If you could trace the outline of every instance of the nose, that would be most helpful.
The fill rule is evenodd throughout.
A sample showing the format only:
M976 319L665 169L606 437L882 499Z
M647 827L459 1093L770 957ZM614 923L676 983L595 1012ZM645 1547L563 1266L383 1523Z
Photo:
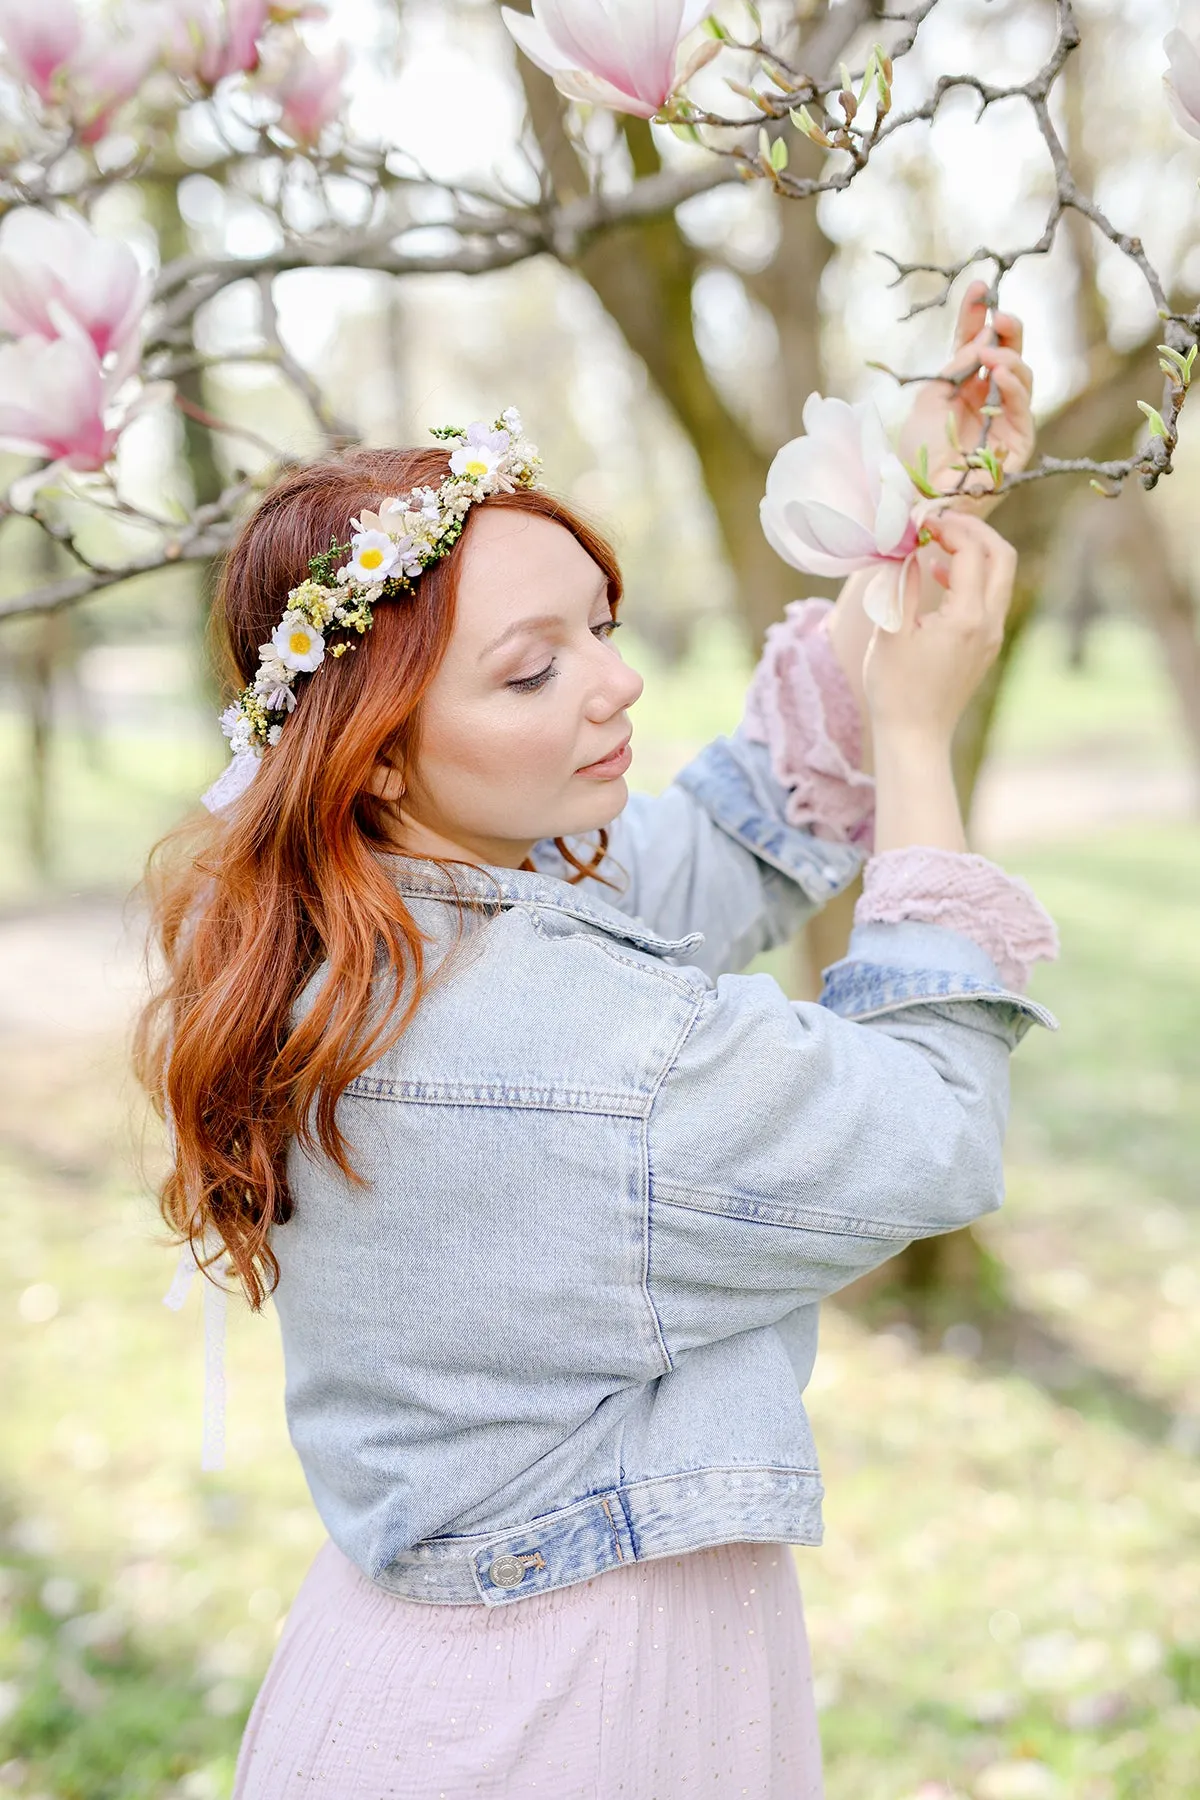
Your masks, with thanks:
M587 711L588 718L597 723L605 723L623 710L635 703L643 691L644 682L640 674L617 656L613 655L607 658L602 678L597 684Z

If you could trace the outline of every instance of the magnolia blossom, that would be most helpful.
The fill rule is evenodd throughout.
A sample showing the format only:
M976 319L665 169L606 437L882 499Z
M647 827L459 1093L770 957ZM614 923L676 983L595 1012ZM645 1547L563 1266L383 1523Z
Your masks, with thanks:
M662 110L672 92L721 48L718 42L709 39L681 70L677 66L680 42L711 9L711 0L533 0L533 18L502 6L501 13L508 30L528 58L552 77L557 88L567 97L649 119Z
M43 102L49 102L53 96L55 76L72 61L82 45L83 30L75 0L0 0L0 36L3 40L8 63L19 77L34 89Z
M1188 22L1191 30L1178 28L1169 32L1162 43L1169 60L1169 66L1163 77L1168 105L1178 124L1191 136L1200 139L1200 6L1193 5Z
M166 0L159 10L163 58L172 72L209 90L227 75L256 69L259 61L258 40L265 29L272 9L268 0L179 0Z
M325 638L299 613L290 611L285 614L272 634L271 642L277 655L287 669L302 672L311 672L319 666L325 655Z
M872 567L876 571L863 596L867 616L887 631L899 630L902 618L903 583L911 558L915 555L923 512L914 483L889 445L877 407L868 401L851 404L814 393L807 400L802 413L806 434L783 445L771 464L759 513L765 536L785 561L806 572L836 577Z
M86 334L100 360L110 352L120 353L138 336L151 285L129 246L118 239L99 236L78 216L53 214L34 207L21 207L0 220L0 332L51 339L69 332L72 319Z
M43 104L62 107L84 143L94 143L108 131L115 111L136 92L157 54L156 32L145 28L151 22L147 11L140 29L122 29L111 20L81 15L76 0L0 0L0 33L11 69L36 92ZM135 23L131 13L126 25Z
M286 45L281 45L264 66L257 84L258 90L276 101L281 108L279 124L298 144L312 146L317 143L324 128L338 117L344 101L343 85L349 62L349 52L346 44L339 44L333 52L317 56L299 36L293 36Z
M87 335L74 326L68 334L50 341L31 335L0 347L0 448L53 459L55 465L80 470L100 470L112 454L118 437L134 417L171 391L169 384L155 383L136 390L129 385L137 350L135 345L104 370ZM38 481L45 484L52 471L40 471Z
M68 72L63 99L64 108L74 123L81 142L92 145L107 134L119 109L140 90L143 80L159 56L153 37L143 33L122 37L102 34L99 26L92 27L84 51Z

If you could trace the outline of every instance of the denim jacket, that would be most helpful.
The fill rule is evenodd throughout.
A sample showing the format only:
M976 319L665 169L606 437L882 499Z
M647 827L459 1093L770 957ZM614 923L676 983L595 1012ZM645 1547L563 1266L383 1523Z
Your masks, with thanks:
M819 1301L918 1238L958 1228L1001 1204L1009 1054L1035 1020L1056 1029L1046 1009L1004 988L988 955L962 933L916 922L855 926L848 956L826 970L820 1002L791 1002L769 975L736 973L852 881L863 853L788 824L765 749L737 734L710 744L659 798L633 794L610 834L624 892L563 881L552 844L536 848L537 873L456 866L452 885L437 864L397 855L386 862L430 945L439 974L407 1032L344 1095L337 1114L365 1189L293 1143L288 1160L295 1215L274 1230L289 1428L317 1508L333 1540L373 1582L412 1601L505 1605L625 1563L737 1540L819 1542L822 1486L802 1395L814 1362ZM320 969L296 1005L301 1014L324 979ZM460 942L455 889L467 900Z

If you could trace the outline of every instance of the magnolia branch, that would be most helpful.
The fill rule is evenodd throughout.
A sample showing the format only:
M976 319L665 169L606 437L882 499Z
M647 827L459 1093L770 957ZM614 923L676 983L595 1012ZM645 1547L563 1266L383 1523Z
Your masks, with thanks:
M213 167L279 226L280 248L252 257L188 254L166 263L155 280L143 349L146 376L170 380L188 370L250 359L275 367L308 405L329 449L352 440L355 435L281 337L273 290L274 276L297 269L366 268L395 278L434 273L485 274L546 254L571 266L600 234L669 214L685 200L733 181L767 179L780 197L797 202L844 190L865 172L878 148L904 131L933 126L949 95L967 91L978 98L977 120L999 102L1024 100L1047 152L1055 183L1043 230L1033 242L1004 250L982 244L956 263L907 262L880 250L895 272L894 287L919 276L938 276L940 290L911 304L905 318L946 303L956 279L978 263L989 270L988 306L998 307L1000 283L1021 260L1049 253L1067 208L1074 209L1136 266L1164 323L1161 407L1139 402L1151 434L1125 460L1047 457L1011 476L988 448L988 406L981 443L965 450L960 492L979 470L1002 490L1053 476L1087 474L1100 493L1113 494L1133 474L1149 489L1170 470L1200 331L1200 314L1175 311L1140 238L1119 229L1076 180L1049 109L1054 86L1081 39L1071 0L1053 0L1056 38L1044 63L1026 82L997 86L971 73L941 74L920 106L892 113L894 65L910 53L939 0L924 0L908 11L873 15L892 35L853 73L840 60L843 50L872 16L870 0L843 0L796 48L738 41L719 28L725 47L750 59L761 80L727 85L755 108L744 118L703 110L680 92L670 97L659 117L707 154L615 187L598 170L591 192L560 200L544 177L533 202L494 186L434 182L415 159L346 142L337 153L287 153L260 131L253 151L228 145ZM78 550L69 532L30 512L77 559L80 572L0 604L0 618L51 612L117 583L175 563L205 560L227 548L237 511L254 482L238 481L180 531L114 497L108 510L163 532L159 546L118 569L96 567ZM202 357L195 348L196 314L225 289L252 279L260 300L261 351ZM327 184L335 177L357 181L372 218L359 226L336 225L299 237L285 223L287 183L298 182L320 197L330 222L337 216ZM789 148L803 134L829 151L825 168L813 178L789 173ZM205 427L253 441L277 468L288 461L251 431L188 405ZM142 152L137 173L148 181L179 180L187 170ZM36 199L37 184L5 179L0 170L0 206ZM947 379L938 375L902 375L875 363L902 384ZM101 172L80 184L77 199L108 184ZM76 142L73 134L49 161L56 169Z

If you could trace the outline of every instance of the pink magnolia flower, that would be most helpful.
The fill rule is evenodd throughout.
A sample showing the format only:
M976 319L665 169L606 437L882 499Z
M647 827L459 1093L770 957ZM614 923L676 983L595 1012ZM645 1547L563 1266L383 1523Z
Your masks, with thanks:
M35 335L0 346L0 448L51 459L54 465L79 470L98 470L110 459L119 436L135 416L170 393L169 384L154 383L136 390L128 384L136 363L137 345L133 339L107 369L102 367L89 338L75 326L68 333L51 341ZM36 482L44 484L52 471L39 471Z
M676 70L680 42L711 9L712 0L533 0L532 19L506 6L500 9L506 26L521 50L553 79L560 92L571 98L649 119L660 111L673 91L721 48L710 39L682 70Z
M258 90L278 102L281 108L279 123L291 138L306 146L315 145L325 127L338 117L344 102L343 85L349 62L348 46L341 44L333 51L318 55L297 35L286 46L281 45L274 56L269 57L256 84Z
M864 595L866 615L885 630L898 631L902 618L903 582L918 547L919 528L927 509L902 462L890 448L878 410L872 401L850 403L813 393L806 402L802 413L806 434L787 443L777 453L769 469L759 516L768 541L786 562L806 572L840 578L867 567L877 570Z
M256 70L259 62L258 43L273 11L269 0L166 0L160 11L164 59L175 74L212 90L225 75Z
M49 341L31 336L0 347L0 448L50 458L77 469L98 469L110 458L120 429L108 416L114 399L113 374L106 375L89 342L81 336L66 336Z
M0 0L0 36L5 46L7 61L17 75L37 92L44 103L52 99L55 76L69 64L80 48L83 40L83 29L75 0Z
M90 145L109 133L115 113L137 93L150 69L158 60L162 51L152 35L145 33L116 36L97 27L89 34L82 50L67 69L62 103L76 126L80 141Z
M82 20L75 0L0 0L0 29L10 66L35 92L44 105L61 107L84 143L94 143L109 130L114 112L136 92L158 52L155 34L145 28L150 21L148 10L143 12L140 31L133 29L138 17L132 11L124 20Z
M131 248L118 239L99 236L78 216L53 214L35 207L20 207L0 220L0 332L51 339L64 335L64 315L69 315L88 337L99 360L138 337L150 289L150 276L143 274Z
M1162 41L1169 60L1169 66L1163 77L1168 105L1177 123L1192 137L1200 139L1200 7L1193 6L1189 22L1192 28L1190 32L1180 28L1171 31Z

